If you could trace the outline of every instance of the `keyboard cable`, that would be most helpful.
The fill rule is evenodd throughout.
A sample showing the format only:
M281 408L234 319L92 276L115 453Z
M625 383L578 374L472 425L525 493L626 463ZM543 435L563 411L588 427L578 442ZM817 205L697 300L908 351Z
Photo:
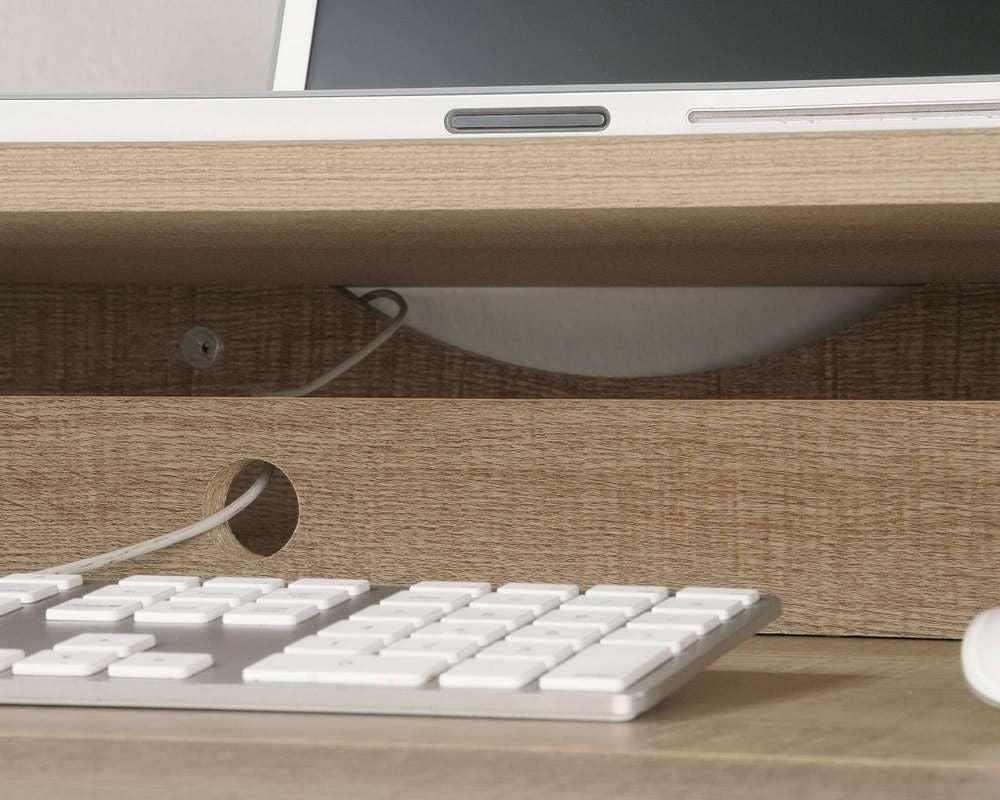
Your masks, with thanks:
M41 570L36 573L80 574L112 564L158 551L204 534L226 523L251 505L264 493L273 475L274 466L266 465L248 489L220 510L186 526L144 541L69 563ZM259 389L255 393L259 396L284 397L305 397L321 389L354 367L389 341L402 327L408 312L407 303L401 295L389 289L377 289L363 295L358 299L366 305L379 298L389 299L396 305L396 312L378 334L358 350L326 372L302 386L280 390Z

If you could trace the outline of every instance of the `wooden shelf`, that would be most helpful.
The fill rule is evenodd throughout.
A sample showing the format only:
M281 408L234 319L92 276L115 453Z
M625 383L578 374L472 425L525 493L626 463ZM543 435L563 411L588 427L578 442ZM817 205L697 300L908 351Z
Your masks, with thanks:
M1000 269L1000 130L871 134L680 137L652 139L583 138L456 142L26 145L0 145L0 281L184 282L489 285L852 284L998 281Z
M1000 402L307 400L0 397L0 518L6 539L0 572L37 569L176 527L221 504L235 462L264 457L285 470L293 486L254 517L258 537L299 516L292 541L268 559L244 550L228 528L129 565L129 570L292 575L321 572L364 575L379 582L458 578L753 584L783 596L786 609L774 632L957 638L972 614L995 603L1000 544ZM970 132L691 138L285 144L0 146L0 283L159 282L170 296L176 284L605 285L1000 283L1000 132ZM65 764L84 764L89 780L118 795L181 763L187 781L229 794L272 796L294 780L302 797L327 796L330 785L391 797L425 784L442 798L470 796L491 784L514 796L661 798L664 792L750 797L995 797L1000 777L995 711L974 700L961 683L956 643L756 637L652 714L629 726L345 717L8 708L0 745L0 782L24 797L54 794ZM992 342L982 335L958 357L966 323L957 305L955 320L928 325L926 337L891 339L874 362L906 369L920 349L918 385L933 396L990 395ZM198 382L166 355L157 362L136 356L113 382L70 357L10 385L150 387ZM31 310L73 345L33 347L38 354L93 352L100 365L113 364L134 307L113 325L73 326L92 290ZM246 343L230 349L271 377L287 376ZM188 307L167 296L157 330L175 330ZM204 307L245 320L241 299L222 292ZM274 300L309 331L304 297ZM955 378L944 391L934 344L941 337ZM286 324L276 311L265 316L266 343ZM25 339L12 336L10 352L23 359Z
M221 506L233 464L249 458L267 458L285 471L298 495L298 528L285 548L266 560L245 550L227 529L133 562L129 571L193 574L352 574L383 583L407 583L424 578L759 586L782 597L786 611L772 630L796 633L958 637L973 613L995 604L1000 547L1000 402L569 401L0 398L0 515L8 545L0 559L0 572L27 571L111 549L181 525ZM273 533L288 504L262 520L263 534Z
M149 799L176 797L176 785L152 783L149 777L177 772L187 786L208 787L214 796L256 799L288 795L289 785L300 800L329 799L333 785L341 797L433 797L445 800L482 796L654 800L669 796L755 800L874 798L885 800L937 800L943 797L994 800L1000 781L999 712L976 700L962 683L957 642L808 639L769 636L748 641L649 714L629 724L529 722L298 714L5 707L0 736L0 780L12 797L51 797L64 795L67 769L75 768L85 797L133 797L138 786Z

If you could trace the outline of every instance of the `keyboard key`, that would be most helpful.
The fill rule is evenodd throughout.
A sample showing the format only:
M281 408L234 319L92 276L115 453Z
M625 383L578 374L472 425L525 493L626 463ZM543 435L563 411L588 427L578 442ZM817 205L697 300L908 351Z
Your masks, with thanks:
M508 633L507 628L504 624L496 623L481 623L447 624L437 622L414 632L412 638L417 639L431 638L452 639L470 639L476 642L480 647L485 646L501 639Z
M85 652L70 652L51 650L43 650L13 664L12 671L15 675L71 677L83 677L90 676L102 671L110 664L116 660L116 656L110 652L89 651Z
M559 641L546 642L513 641L509 640L491 645L480 652L475 660L489 659L538 661L544 665L545 669L549 669L573 655L575 651L571 644Z
M202 583L204 587L212 588L235 589L241 590L246 589L255 589L261 594L265 594L285 586L285 581L279 578L261 577L219 576Z
M210 653L185 653L154 651L135 654L125 659L111 664L108 668L108 675L113 678L172 679L176 680L189 678L211 667L215 661Z
M134 618L136 623L163 624L204 624L214 621L231 609L227 603L185 602L165 601L137 611Z
M544 690L600 691L613 692L623 691L671 658L671 649L666 647L631 645L611 646L599 644L585 650L557 667L540 678L539 685Z
M692 632L699 636L703 636L720 625L720 619L715 613L705 612L698 615L688 613L682 614L654 613L650 612L640 616L629 622L627 627L631 629L651 629L664 628L677 629Z
M443 624L492 623L504 625L508 631L513 631L531 622L534 617L531 611L525 609L511 608L469 608L461 609L445 617L441 620Z
M588 627L597 629L601 633L607 633L625 623L626 619L625 615L619 612L603 611L590 611L564 610L560 609L549 613L539 618L535 624L542 626Z
M537 660L491 660L476 658L460 664L439 676L439 682L442 687L453 688L519 689L535 680L545 671L544 663Z
M674 628L663 628L641 629L627 627L611 632L600 641L602 645L648 645L669 647L674 655L679 654L682 650L698 641L698 636L690 631Z
M450 664L456 664L475 654L479 650L479 646L473 639L421 639L409 638L392 643L381 651L380 655L387 658L404 657L444 658Z
M273 604L290 605L299 604L312 606L319 610L327 610L335 606L348 601L351 597L346 591L339 589L324 589L320 588L308 589L294 589L284 588L276 590L257 599L256 603L268 605Z
M401 591L390 596L381 601L382 606L435 606L444 613L449 613L469 604L469 596L459 593L440 593Z
M345 656L372 654L383 648L383 641L379 636L355 637L342 637L313 635L292 643L284 648L284 652L296 654L317 654Z
M56 651L87 651L108 652L119 658L123 658L153 648L156 643L155 636L147 634L117 634L90 633L77 635L53 646Z
M166 599L175 593L174 588L163 586L113 585L101 588L84 596L84 599L97 600L130 601L138 602L145 607Z
M575 651L579 651L599 640L602 632L595 627L545 626L529 625L508 635L506 641L521 643L556 643L570 646Z
M663 586L641 585L625 585L601 584L592 587L585 592L586 596L633 597L643 597L651 603L657 603L669 597L669 590Z
M51 583L11 582L0 582L0 599L16 599L22 604L31 604L55 595L59 593L58 587Z
M407 622L415 628L424 626L441 618L444 612L436 606L369 606L351 615L350 620L358 621Z
M502 585L496 591L500 593L536 593L551 594L557 596L561 603L580 594L578 586L570 584L557 584L513 582Z
M397 657L387 658L369 655L346 657L281 653L270 656L244 669L243 681L254 682L308 683L352 685L414 687L423 685L449 667L447 660L427 657Z
M46 609L46 619L50 621L97 622L116 622L126 619L143 607L138 601L122 601L76 598Z
M0 578L0 584L7 583L36 584L50 584L56 586L60 593L80 586L83 582L82 576L77 574L45 573L14 573Z
M15 598L10 597L6 598L0 598L0 617L18 610L22 608L22 604Z
M676 597L684 599L691 599L710 598L738 602L746 608L760 601L760 592L755 589L700 587L687 587L677 592Z
M252 602L261 596L261 592L256 588L214 587L206 586L186 590L173 595L169 598L169 602L183 602L188 604L202 602L214 605L221 603L233 608Z
M153 575L133 575L118 581L119 585L126 586L136 585L149 586L168 586L178 592L197 587L201 584L200 578L195 576Z
M296 625L318 614L318 609L313 605L300 604L288 605L271 605L259 603L251 603L226 612L221 619L225 626L272 627L286 627Z
M363 621L341 620L317 631L317 635L323 637L352 638L361 638L378 637L384 646L405 637L414 631L414 626L408 622L392 621Z
M743 604L737 601L713 598L682 598L677 596L668 599L653 607L652 613L690 614L699 615L707 612L716 614L720 620L725 621L730 619L743 611Z
M495 592L482 596L471 603L471 608L510 608L530 610L534 616L538 616L559 606L560 600L556 595L541 593L521 593L509 592L505 593Z
M473 599L480 597L490 592L492 587L489 583L481 582L437 581L421 581L410 586L410 592L428 592L438 594L454 593L465 595Z
M0 649L0 672L3 672L10 668L12 664L25 658L25 651L18 649Z
M304 578L303 578L288 584L288 588L293 590L308 589L333 589L345 591L353 598L369 592L371 586L367 580L357 579Z
M560 609L568 611L610 611L623 614L628 618L634 617L641 613L650 609L651 601L643 597L635 596L631 597L617 596L581 595L563 604Z

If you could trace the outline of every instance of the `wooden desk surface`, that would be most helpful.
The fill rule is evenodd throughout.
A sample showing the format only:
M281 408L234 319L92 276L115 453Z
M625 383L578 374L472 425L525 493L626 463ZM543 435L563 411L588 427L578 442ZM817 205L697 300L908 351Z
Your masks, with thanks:
M217 798L478 798L727 798L781 800L785 798L994 798L1000 795L1000 712L975 700L962 683L957 642L769 637L748 642L655 711L629 724L563 723L238 713L4 708L0 713L0 783L7 798L57 797L72 787L74 798L180 797Z

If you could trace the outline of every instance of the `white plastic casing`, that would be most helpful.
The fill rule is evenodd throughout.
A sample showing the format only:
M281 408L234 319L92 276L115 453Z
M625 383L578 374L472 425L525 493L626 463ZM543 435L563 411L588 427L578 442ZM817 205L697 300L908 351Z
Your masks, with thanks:
M487 90L424 92L351 93L297 92L254 96L148 97L0 97L0 142L295 141L324 140L452 139L457 141L518 136L639 136L980 128L1000 126L1000 80L945 81L934 82L879 82L827 85L602 88L596 87L505 91ZM609 112L610 122L603 130L451 133L444 120L454 109L565 109L600 106ZM735 114L723 119L704 117L711 111Z
M1000 607L978 614L971 622L964 635L961 652L963 673L968 685L979 698L990 704L1000 706Z

